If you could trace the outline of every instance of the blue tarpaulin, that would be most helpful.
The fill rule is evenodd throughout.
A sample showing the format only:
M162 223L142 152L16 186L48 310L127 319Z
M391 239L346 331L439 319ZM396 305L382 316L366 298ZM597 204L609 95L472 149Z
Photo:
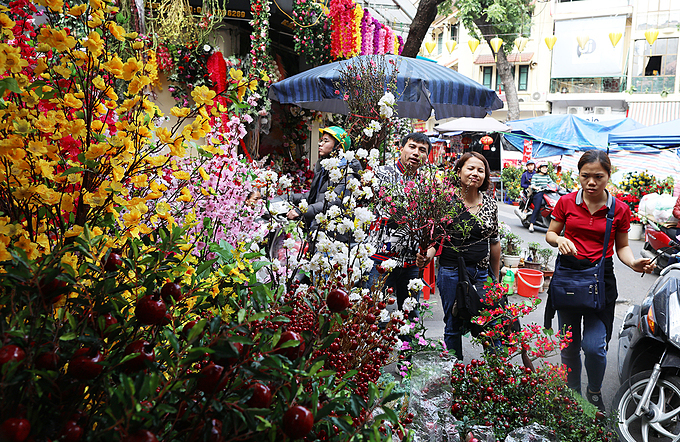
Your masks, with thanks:
M625 132L618 133L613 133L609 135L609 142L613 144L617 144L622 146L630 144L642 144L663 147L675 147L680 145L680 120L676 120Z
M507 122L506 124L512 127L512 132L503 136L516 148L522 152L525 139L533 140L532 157L539 158L557 155L573 154L574 152L595 149L607 150L609 133L620 133L645 127L643 125L629 118L618 119L599 122L590 122L569 114L558 114ZM652 149L641 145L628 145L622 148L627 150L644 151L652 151Z

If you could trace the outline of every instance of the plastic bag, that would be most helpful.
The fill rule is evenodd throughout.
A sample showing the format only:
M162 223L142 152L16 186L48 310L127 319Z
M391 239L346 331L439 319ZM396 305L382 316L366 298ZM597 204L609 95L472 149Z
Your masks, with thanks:
M641 199L638 206L638 211L641 216L645 216L655 220L654 215L654 210L656 210L656 202L660 195L656 193L649 193L651 194L644 195Z
M505 442L557 442L557 437L554 431L544 426L537 423L534 423L528 426L516 429L506 436Z
M413 442L441 442L457 440L451 438L453 434L457 434L453 424L454 420L450 412L452 402L451 383L452 370L455 359L447 356L443 356L436 352L424 352L413 355L412 362L411 387L408 411L414 415L413 421L410 428L414 437Z

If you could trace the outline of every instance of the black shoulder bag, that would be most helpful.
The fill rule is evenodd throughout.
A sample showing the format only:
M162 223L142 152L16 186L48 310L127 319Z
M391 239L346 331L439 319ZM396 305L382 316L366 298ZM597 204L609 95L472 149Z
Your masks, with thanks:
M615 213L616 199L607 213L607 220L602 257L597 265L584 269L576 270L564 267L560 263L560 256L557 257L555 269L550 285L550 297L553 309L558 310L590 309L597 311L603 310L605 306L605 300L604 263Z
M464 331L470 331L473 336L477 336L483 331L483 327L472 323L471 319L479 315L481 311L491 307L485 305L482 300L486 297L487 288L484 287L487 281L479 281L473 284L469 278L464 258L459 256L458 261L459 280L456 289L456 300L452 308L452 316L458 316L463 322Z

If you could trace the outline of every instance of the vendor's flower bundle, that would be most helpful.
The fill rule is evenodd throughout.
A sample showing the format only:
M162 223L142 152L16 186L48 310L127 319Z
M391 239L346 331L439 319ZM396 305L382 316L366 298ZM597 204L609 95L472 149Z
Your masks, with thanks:
M630 208L633 215L632 221L639 223L640 219L637 215L640 201L643 196L653 193L664 194L673 194L674 188L674 181L673 177L668 177L664 180L660 180L646 171L642 172L629 172L625 174L623 179L618 187L619 192L614 195L626 203Z

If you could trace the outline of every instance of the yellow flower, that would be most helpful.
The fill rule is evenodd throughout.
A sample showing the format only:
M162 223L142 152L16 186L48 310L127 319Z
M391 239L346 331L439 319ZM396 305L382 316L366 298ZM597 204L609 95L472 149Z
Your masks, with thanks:
M183 108L173 107L171 110L171 114L176 117L179 118L183 118L189 115L191 109L187 108Z
M214 103L213 99L216 95L215 91L211 90L206 86L197 86L191 93L191 95L197 105L197 106L201 106L205 104L210 105Z
M125 226L128 227L138 226L140 224L141 218L141 214L138 209L134 209L124 214L123 215L123 221Z
M25 135L29 133L31 128L30 124L26 120L22 119L18 119L13 122L14 129L15 133L17 133Z
M169 146L171 155L178 157L183 157L186 155L186 151L185 151L183 139L181 137L177 137L171 145Z
M11 254L7 251L6 246L4 243L0 242L0 261L7 261L12 259L12 258Z
M102 65L106 71L119 78L123 75L123 65L122 61L116 53L112 59L106 62ZM112 97L108 97L112 99Z
M78 17L83 14L86 10L88 5L84 4L80 4L72 7L69 9L68 14L74 16L74 17Z
M173 175L174 177L180 180L188 180L191 178L190 174L184 171L177 171L173 173Z
M61 12L63 8L64 2L63 4L63 0L44 0L45 4L51 11L56 12Z
M130 81L135 74L140 71L142 67L141 63L131 56L126 63L122 67L122 75L124 80Z
M83 41L82 45L90 51L93 55L93 56L97 57L103 52L104 46L104 42L101 37L99 33L93 31L88 34L87 40Z
M113 22L108 22L107 25L109 31L113 36L115 38L120 41L124 41L124 35L125 31L123 27L120 26Z
M169 129L168 129L164 127L158 127L156 130L156 135L161 142L167 144L171 144L172 142L172 134Z
M3 13L1 14L0 15L0 26L5 29L13 29L16 23L7 16L7 15Z
M208 174L206 172L203 167L199 167L199 172L201 176L204 181L208 181L210 178Z
M78 258L74 254L70 252L66 252L61 258L61 264L70 266L74 270L78 268Z
M28 66L28 62L22 58L19 54L12 52L13 53L6 54L6 58L4 64L4 68L11 71L13 73L20 73L24 67Z
M66 34L65 30L58 30L47 27L40 28L40 34L38 37L38 43L45 43L59 52L64 52L76 46L76 39Z
M81 109L83 106L83 102L75 97L73 94L69 93L64 96L63 100L65 105L72 108L77 109Z
M22 236L16 241L14 245L19 248L23 249L26 253L27 257L32 260L37 258L39 255L38 249L38 245L32 242L26 237Z
M181 196L177 198L178 201L185 202L190 202L192 199L192 197L189 191L186 187L185 187L181 189Z

